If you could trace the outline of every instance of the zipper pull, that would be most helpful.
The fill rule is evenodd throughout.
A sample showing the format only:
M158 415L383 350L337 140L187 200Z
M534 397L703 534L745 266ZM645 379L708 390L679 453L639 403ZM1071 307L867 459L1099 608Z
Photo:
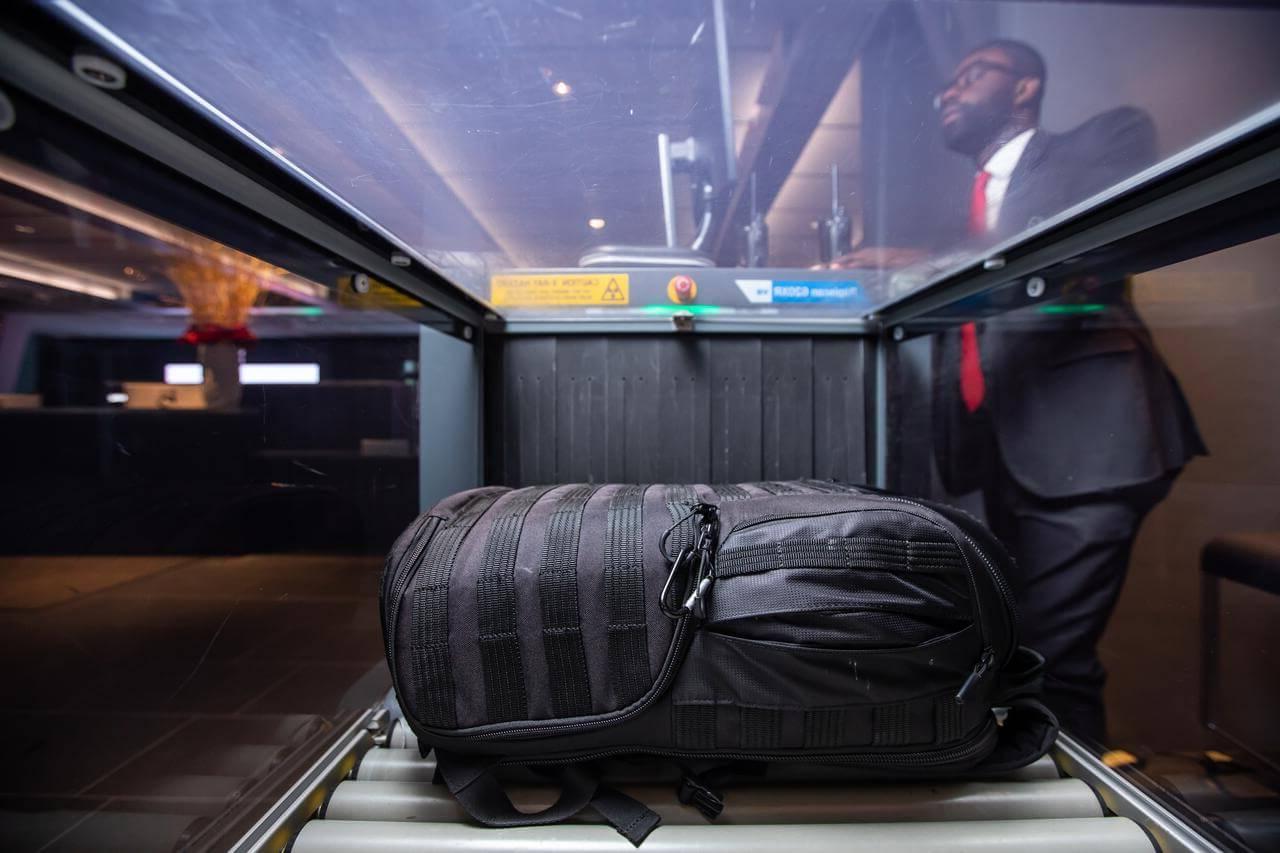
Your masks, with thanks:
M955 704L964 704L967 695L983 676L995 661L995 652L990 648L985 648L979 660L974 667L955 695Z

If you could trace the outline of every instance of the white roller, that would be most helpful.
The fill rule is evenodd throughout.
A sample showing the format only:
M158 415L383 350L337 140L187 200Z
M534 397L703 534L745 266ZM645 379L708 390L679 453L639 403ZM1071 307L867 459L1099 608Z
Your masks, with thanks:
M367 753L355 774L361 781L417 781L432 782L435 770L433 758L422 759L416 748L408 749L374 749ZM759 780L748 776L734 782L738 785L767 784L798 782L847 781L847 773L838 767L809 767L774 765L770 768L768 779ZM606 778L616 783L635 784L678 781L681 772L671 763L659 763L632 766L614 763ZM1046 755L1033 764L1000 777L1004 781L1022 781L1056 779L1060 775L1052 759Z
M741 787L725 789L725 808L714 824L796 824L899 821L996 820L1102 817L1102 807L1090 787L1080 780L1060 779L1048 781L891 785ZM427 783L348 781L338 785L325 810L326 820L356 820L445 822L467 820L467 816L445 789ZM624 787L620 789L659 813L665 825L706 824L699 811L678 802L673 785ZM523 811L541 810L554 803L559 791L547 786L512 788L509 792L512 802ZM578 821L600 822L594 811L584 811Z
M748 826L659 826L640 848L647 853L672 853L696 850L700 853L773 853L800 849L808 853L1024 853L1153 853L1147 834L1127 818L1101 818L845 825L841 824ZM347 853L358 850L368 853L432 853L437 852L492 853L625 851L634 853L635 847L607 826L567 825L498 830L463 824L314 820L304 826L292 847L293 853Z
M409 727L401 720L397 720L392 726L388 733L387 747L399 749L409 749L417 751L419 747L418 739Z

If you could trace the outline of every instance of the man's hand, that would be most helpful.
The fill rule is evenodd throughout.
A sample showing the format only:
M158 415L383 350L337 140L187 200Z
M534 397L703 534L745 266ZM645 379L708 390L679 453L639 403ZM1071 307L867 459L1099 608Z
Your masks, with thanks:
M902 247L863 247L834 259L827 267L833 269L864 268L895 269L913 265L926 259L930 254L923 249Z

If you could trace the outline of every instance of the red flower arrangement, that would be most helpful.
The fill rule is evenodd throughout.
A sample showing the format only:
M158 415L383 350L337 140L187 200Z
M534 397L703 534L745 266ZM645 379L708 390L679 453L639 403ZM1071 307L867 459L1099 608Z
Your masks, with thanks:
M230 342L240 345L249 345L256 341L255 337L246 325L226 326L209 323L196 323L189 327L179 340L192 345L207 344L214 344L224 342Z

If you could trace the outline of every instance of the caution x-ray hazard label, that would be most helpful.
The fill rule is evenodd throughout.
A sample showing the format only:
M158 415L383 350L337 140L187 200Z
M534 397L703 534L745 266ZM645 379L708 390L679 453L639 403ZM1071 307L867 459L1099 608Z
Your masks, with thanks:
M508 274L491 276L490 284L490 302L495 306L518 307L565 306L624 306L629 304L629 278L627 274L610 273L603 274Z

